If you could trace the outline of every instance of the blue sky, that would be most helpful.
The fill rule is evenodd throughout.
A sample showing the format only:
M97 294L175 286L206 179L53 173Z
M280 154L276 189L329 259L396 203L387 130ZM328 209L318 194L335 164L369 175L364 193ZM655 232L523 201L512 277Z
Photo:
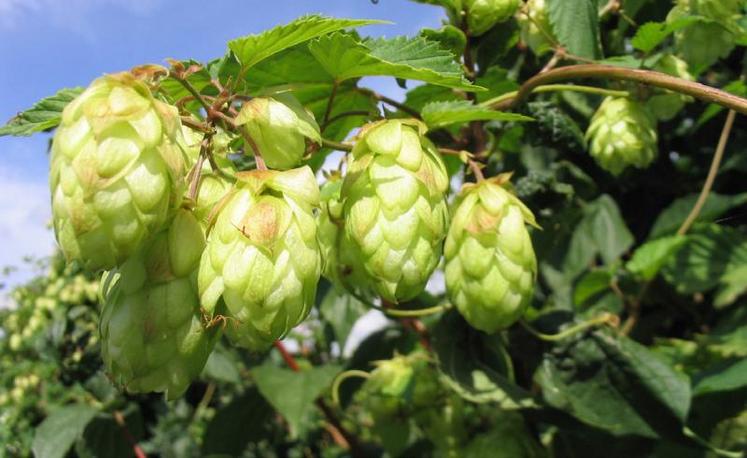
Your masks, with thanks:
M124 70L143 63L161 63L168 57L207 60L224 54L227 40L285 23L303 14L318 13L339 17L387 19L396 24L371 26L361 29L363 34L390 36L415 34L421 27L438 27L444 15L439 8L403 0L379 0L378 5L367 0L62 0L0 0L0 83L0 121L5 122L17 112L64 87L84 86L102 73ZM8 265L20 266L23 256L45 256L52 252L54 245L53 233L47 228L50 216L47 176L48 162L46 152L49 136L39 135L29 138L0 137L0 267ZM377 78L369 81L371 87L398 98L402 95L392 79ZM10 283L18 283L31 274L22 268L10 278Z

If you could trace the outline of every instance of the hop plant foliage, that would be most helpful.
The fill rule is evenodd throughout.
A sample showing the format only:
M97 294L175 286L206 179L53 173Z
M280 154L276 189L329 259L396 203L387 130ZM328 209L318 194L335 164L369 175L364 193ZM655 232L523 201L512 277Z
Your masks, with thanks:
M110 269L121 263L134 253L144 241L164 226L181 200L186 159L181 134L180 121L176 109L154 98L146 85L128 72L103 76L93 82L90 87L65 108L60 126L55 135L52 147L50 178L54 227L60 247L68 259L81 261L89 270Z
M492 179L482 181L476 184L465 184L455 204L453 219L445 245L445 276L448 294L452 302L468 322L474 327L489 333L508 327L521 317L531 300L537 269L537 263L531 240L525 224L537 225L531 212L506 186L510 175L500 175Z
M163 391L170 400L180 396L203 368L215 342L216 331L206 329L201 312L197 287L197 275L200 259L205 243L203 230L196 218L187 210L179 210L168 229L164 230L147 246L134 255L117 270L107 273L101 281L105 300L101 318L102 356L108 371L115 382L131 392Z
M510 19L516 12L521 4L521 0L464 0L464 7L466 11L468 29L473 35L478 36L484 34L496 24Z
M517 15L521 28L521 39L536 55L541 55L551 50L554 44L555 38L550 21L546 3L546 0L528 0L524 5L522 10Z
M586 135L591 155L601 167L614 175L618 175L629 166L640 168L645 168L655 159L658 153L658 137L655 118L641 103L625 97L606 97L592 117Z
M682 109L686 103L692 101L692 97L679 94L664 90L652 95L646 102L646 108L660 120L667 121L675 117ZM669 54L659 59L654 67L655 70L690 81L695 79L689 72L687 62L673 55Z
M364 289L374 290L386 300L393 302L411 299L421 292L439 260L448 222L448 212L445 197L449 182L444 165L433 145L423 135L423 127L417 122L390 120L365 126L352 153L352 160L343 185L342 196L344 200L345 230L352 256L362 264L367 277Z
M235 343L257 351L264 349L283 336L306 317L313 303L321 269L321 259L317 237L316 221L311 211L319 205L319 188L308 166L283 172L275 171L251 171L241 175L232 196L221 211L208 237L207 245L200 262L199 283L201 302L208 313L216 316L223 314L221 305L225 303L228 322L226 328L227 336Z

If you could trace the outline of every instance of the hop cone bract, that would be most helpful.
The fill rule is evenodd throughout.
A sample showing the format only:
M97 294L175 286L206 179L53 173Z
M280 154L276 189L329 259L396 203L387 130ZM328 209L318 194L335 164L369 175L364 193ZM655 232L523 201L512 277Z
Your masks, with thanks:
M489 333L508 327L521 317L530 301L537 270L537 264L531 240L524 223L536 225L531 211L511 192L504 187L509 175L505 174L488 180L464 185L456 202L452 221L445 245L445 276L447 291L450 299L471 326Z
M555 38L550 21L545 0L528 0L525 5L523 10L517 17L521 27L521 39L536 55L540 55L552 49L553 45L551 38Z
M139 247L143 241L163 227L181 199L185 169L179 117L176 109L153 98L147 86L127 72L100 77L64 109L60 126L54 137L52 148L50 178L54 227L62 251L69 260L80 260L89 269L112 268L121 263Z
M639 102L623 97L607 97L599 107L591 119L586 135L591 155L601 167L614 175L620 174L626 167L631 165L640 168L645 168L654 160L658 152L656 122L654 116Z
M449 181L444 165L433 145L422 135L421 126L415 121L390 120L365 126L352 153L352 161L343 184L342 195L344 201L345 231L352 257L358 260L365 269L367 285L361 285L361 289L373 289L383 298L392 302L411 299L421 292L440 257L448 221L448 212L445 197Z
M205 242L202 228L192 214L185 210L179 210L170 226L125 262L118 270L106 273L102 281L104 304L100 324L103 360L114 381L132 392L164 391L170 400L182 394L193 379L200 374L213 347L216 333L205 328L201 315L197 285L197 274L200 258Z
M464 0L464 6L466 11L468 28L472 35L477 36L482 35L496 24L510 19L516 12L521 4L521 0Z
M284 170L297 166L301 161L306 150L306 137L317 143L321 142L319 128L311 112L307 110L295 99L287 94L274 97L256 97L245 103L236 119L236 124L243 126L258 148L267 166L271 168ZM251 144L246 146L251 150Z
M202 305L208 313L222 314L218 306L225 302L227 322L226 333L233 342L254 350L263 350L285 334L305 318L314 302L317 283L320 276L321 264L315 220L311 210L319 204L319 190L311 168L304 167L283 172L273 171L254 171L242 173L232 196L221 210L211 231L200 263L199 284Z

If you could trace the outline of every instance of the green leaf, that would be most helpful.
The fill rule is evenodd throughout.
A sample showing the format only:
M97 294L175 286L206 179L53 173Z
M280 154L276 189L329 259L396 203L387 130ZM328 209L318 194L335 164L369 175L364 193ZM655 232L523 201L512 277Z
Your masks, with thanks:
M440 101L449 101L464 100L449 88L428 84L423 84L412 89L407 92L404 104L409 107L421 112L428 103Z
M330 18L318 15L310 15L301 17L285 25L275 27L256 35L250 35L229 41L228 47L236 56L244 69L249 68L261 61L275 54L299 44L336 31L373 24L388 23L385 21L357 19L344 19Z
M433 331L432 342L445 382L458 394L469 401L479 403L496 403L503 409L511 409L535 407L536 405L530 394L511 382L512 372L510 357L503 346L499 335L488 335L475 330L466 323L456 311L450 311L443 316Z
M639 276L645 280L649 280L653 279L668 260L683 246L687 239L682 236L674 235L650 241L645 243L635 251L630 261L626 264L626 268L631 272Z
M81 435L89 423L97 414L99 410L86 405L81 404L64 406L56 410L50 415L37 427L34 437L32 447L34 454L37 458L62 458Z
M598 6L596 0L547 0L550 21L554 32L559 42L571 53L585 58L594 59L600 57L600 47L598 17Z
M63 109L76 97L83 91L83 88L78 87L74 88L62 89L54 95L43 99L34 104L32 108L18 114L14 117L4 126L0 127L0 137L8 135L17 136L27 136L56 127L60 123Z
M465 79L461 67L454 59L451 53L440 48L438 44L419 37L412 38L402 37L391 39L370 39L363 42L358 41L353 35L344 33L335 33L309 42L309 49L323 67L335 80L339 81L366 76L391 76L396 78L418 80L438 85L473 91L478 91L484 89L473 85Z
M573 300L574 304L581 306L585 304L588 300L601 293L610 289L610 285L612 281L612 276L609 271L600 269L589 272L582 277L575 286L573 296Z
M421 29L420 34L423 38L432 42L438 42L442 48L451 52L456 57L461 57L463 53L467 42L467 38L462 30L451 25L445 25L440 29L433 29L427 28Z
M693 393L696 396L714 392L725 391L730 391L747 386L747 359L741 359L718 369L710 371L697 377L694 384Z
M424 106L421 113L424 121L430 128L438 128L454 124L478 120L515 121L531 121L532 118L518 114L498 111L485 107L475 105L467 101L463 100L461 101L431 102Z
M354 324L368 309L364 304L356 299L348 293L340 290L333 286L328 291L320 305L320 311L326 321L328 321L334 330L336 339L340 346L341 352L345 347L345 343Z
M673 21L663 22L648 22L639 27L635 35L631 41L633 47L647 54L651 52L655 48L672 33L693 23L702 20L696 16L684 16Z
M274 366L270 363L266 363L261 366L254 368L252 374L260 392L277 411L289 422L292 437L298 437L304 434L308 425L309 417L314 409L314 402L330 385L335 376L341 371L341 367L334 365L328 365L316 367L298 372Z
M273 410L266 400L260 394L256 387L251 387L215 412L215 415L207 425L203 438L202 451L203 456L212 455L240 456L249 443L255 443L267 437L271 432L270 423L274 415Z
M651 438L664 437L679 437L690 403L690 384L686 376L675 371L645 347L625 337L618 337L603 331L596 331L581 339L577 339L558 346L546 354L534 378L542 387L544 397L549 404L567 412L588 425L605 430L616 436L637 435Z
M698 197L698 193L694 193L687 196L677 199L659 214L649 234L650 239L658 238L675 232L686 219L693 207ZM747 193L743 193L734 195L723 195L715 193L710 193L696 221L699 222L706 222L714 220L733 208L738 207L747 203Z
M236 362L231 359L223 346L219 345L210 355L203 370L202 376L210 378L219 381L238 384L242 381Z
M97 416L87 426L82 436L76 443L75 452L78 457L82 458L106 456L108 458L131 458L133 454L132 445L124 434L121 426L111 417ZM143 437L143 421L140 411L136 408L130 408L124 418L128 431L136 441Z

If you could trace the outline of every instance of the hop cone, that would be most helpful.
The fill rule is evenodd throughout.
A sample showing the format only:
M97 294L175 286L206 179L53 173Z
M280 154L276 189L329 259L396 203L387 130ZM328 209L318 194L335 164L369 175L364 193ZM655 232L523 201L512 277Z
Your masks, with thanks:
M256 145L267 166L271 168L285 170L297 166L301 161L306 150L306 137L320 144L321 140L319 128L312 114L295 99L287 94L270 98L259 97L246 102L236 119L236 125L242 125Z
M60 126L53 139L50 178L54 226L57 239L65 256L70 260L81 260L87 269L112 268L124 261L150 236L162 228L180 201L184 171L184 153L181 141L180 121L176 109L154 99L146 85L127 72L101 77L65 108Z
M639 168L645 168L654 160L658 152L657 141L656 121L653 115L640 103L627 98L607 97L599 107L591 119L590 125L586 133L586 138L589 143L590 153L601 167L614 175L619 175L627 166L632 165Z
M116 271L107 272L102 280L104 303L100 324L103 358L108 371L116 382L131 392L164 391L170 400L184 392L192 380L200 374L213 347L215 333L204 329L197 288L197 273L200 257L205 244L202 228L192 214L185 210L179 210L169 228L156 235L154 239L130 258Z
M321 265L316 226L312 210L319 202L319 192L314 175L308 166L283 172L271 171L255 171L243 173L233 195L221 210L211 231L200 263L199 286L202 304L209 314L223 314L217 307L225 302L227 321L226 333L235 343L257 351L262 350L284 335L306 317L314 301Z
M482 35L499 22L503 22L509 19L515 14L519 7L521 2L520 0L464 0L464 6L466 11L468 28L472 35L477 36Z
M646 101L646 106L659 120L666 121L671 119L676 116L686 103L692 101L691 97L665 90L655 94ZM657 63L654 67L655 70L677 77L689 80L694 80L693 76L689 73L687 63L683 60L673 55L664 55Z
M550 21L545 0L527 0L524 11L519 14L518 18L521 28L521 39L536 55L540 55L552 49L553 45L551 38L555 38Z
M439 260L448 222L448 213L445 197L449 182L445 168L433 145L419 131L422 127L414 121L390 120L365 126L352 153L353 159L343 184L342 195L344 200L345 232L352 258L359 260L365 271L367 281L360 289L375 290L383 298L392 302L411 299L421 292Z
M510 175L505 174L474 184L465 184L456 202L452 223L445 243L445 279L449 298L470 325L480 330L491 333L509 326L522 316L531 299L537 267L534 251L525 223L536 225L532 213L515 195L504 187Z

